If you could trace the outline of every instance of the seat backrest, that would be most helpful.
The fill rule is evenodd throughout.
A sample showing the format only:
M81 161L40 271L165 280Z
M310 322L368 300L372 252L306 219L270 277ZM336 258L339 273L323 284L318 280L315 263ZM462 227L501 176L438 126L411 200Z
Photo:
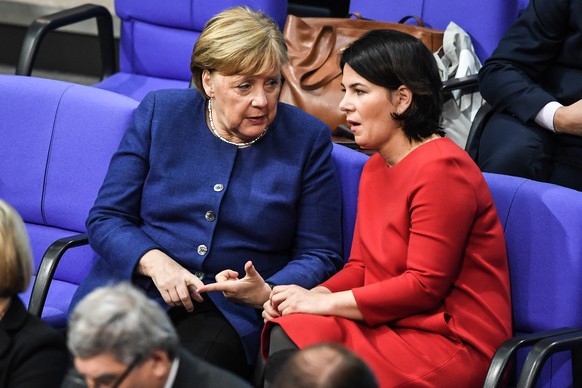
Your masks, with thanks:
M388 1L350 0L350 12L360 12L364 17L377 20L396 22L404 16L419 16L427 26L437 29L444 30L452 20L469 34L478 57L483 62L490 56L509 26L517 18L519 5L524 0L449 0L445 2L441 0L413 0L404 2Z
M420 17L422 16L424 0L392 1L381 1L359 0L350 0L349 9L350 13L360 13L364 18L376 20L396 22L407 16L415 16Z
M193 46L208 20L216 14L230 7L238 5L247 5L254 9L261 10L274 19L283 31L287 12L287 0L214 0L210 1L200 0L173 0L169 2L161 2L157 0L115 0L115 11L121 20L120 57L120 71L154 77L188 81L192 78L189 66Z
M348 259L350 254L353 237L357 207L357 200L361 173L364 165L370 156L344 146L334 143L333 146L332 156L339 179L342 202L342 225L343 253L344 261Z
M582 192L555 185L533 181L527 179L495 174L484 173L493 196L505 232L511 281L514 332L519 333L530 333L563 327L582 328L582 216ZM567 380L571 381L570 358L568 354L553 356L552 362L548 363L541 380L551 381L554 386L568 386Z
M117 148L137 102L127 97L99 89L56 80L10 75L0 75L0 94L3 100L0 109L0 197L13 205L23 218L29 232L36 270L47 247L55 240L85 231L85 220L104 178L111 157ZM54 278L71 285L78 285L93 264L94 255L88 247L73 250L63 257ZM55 296L64 304L73 294ZM47 307L50 312L50 292Z

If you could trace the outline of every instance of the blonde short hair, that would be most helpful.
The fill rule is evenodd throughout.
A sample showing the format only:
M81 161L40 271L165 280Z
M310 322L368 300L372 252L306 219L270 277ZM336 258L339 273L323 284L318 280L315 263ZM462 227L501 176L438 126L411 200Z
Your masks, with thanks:
M22 219L16 210L6 202L0 199L0 297L6 297L14 295L24 291L28 288L31 278L33 270L32 257L28 234Z
M278 26L269 16L262 12L253 10L245 6L236 6L228 9L218 14L208 21L194 47L191 62L191 69L193 77L193 84L203 95L207 96L202 85L202 74L204 70L217 71L224 75L257 75L280 70L288 60L287 49L283 36Z

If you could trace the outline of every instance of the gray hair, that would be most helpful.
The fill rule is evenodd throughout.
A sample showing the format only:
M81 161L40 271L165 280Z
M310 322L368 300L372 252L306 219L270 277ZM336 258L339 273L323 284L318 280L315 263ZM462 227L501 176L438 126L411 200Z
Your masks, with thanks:
M128 365L138 357L146 358L155 350L166 350L171 360L175 357L179 348L179 340L175 329L165 311L155 302L147 297L144 292L128 282L122 282L117 284L96 289L80 301L73 311L68 327L68 345L73 356L85 359L103 354L109 354L113 356L120 362Z

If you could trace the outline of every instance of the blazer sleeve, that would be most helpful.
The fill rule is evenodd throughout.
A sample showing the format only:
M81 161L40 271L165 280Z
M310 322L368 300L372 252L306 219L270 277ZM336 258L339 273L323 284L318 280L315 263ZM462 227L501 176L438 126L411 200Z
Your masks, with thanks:
M332 145L329 128L320 122L319 126L312 129L310 133L315 134L314 139L303 139L301 143L309 145L308 155L305 162L299 202L297 222L291 260L279 271L266 280L276 284L295 284L308 288L316 286L337 272L343 264L341 252L342 248L341 221L341 198L339 184L332 158Z
M142 102L135 111L132 122L123 137L117 152L113 156L106 176L95 203L90 211L87 221L89 240L92 247L104 260L110 261L110 267L115 269L124 278L130 278L139 259L149 250L160 247L138 227L141 222L140 213L142 189L149 170L149 159L151 122L155 103L154 97L150 94Z
M562 49L563 43L569 33L569 6L570 0L531 0L525 11L507 32L492 55L485 63L479 74L479 87L482 95L496 110L506 112L515 116L524 123L534 119L538 112L548 103L557 99L540 85L540 81L550 66L554 65L555 59Z

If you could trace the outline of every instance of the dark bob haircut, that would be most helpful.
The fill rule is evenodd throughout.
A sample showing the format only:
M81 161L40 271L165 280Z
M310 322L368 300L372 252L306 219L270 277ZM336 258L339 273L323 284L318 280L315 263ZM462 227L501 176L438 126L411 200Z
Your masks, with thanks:
M403 85L409 88L413 94L411 105L400 115L393 113L392 117L401 123L404 132L409 140L421 140L434 134L445 135L440 124L443 106L442 85L434 57L427 47L418 39L406 33L390 30L374 30L367 33L347 47L341 55L340 64L341 70L347 64L357 73L368 81L392 91Z

